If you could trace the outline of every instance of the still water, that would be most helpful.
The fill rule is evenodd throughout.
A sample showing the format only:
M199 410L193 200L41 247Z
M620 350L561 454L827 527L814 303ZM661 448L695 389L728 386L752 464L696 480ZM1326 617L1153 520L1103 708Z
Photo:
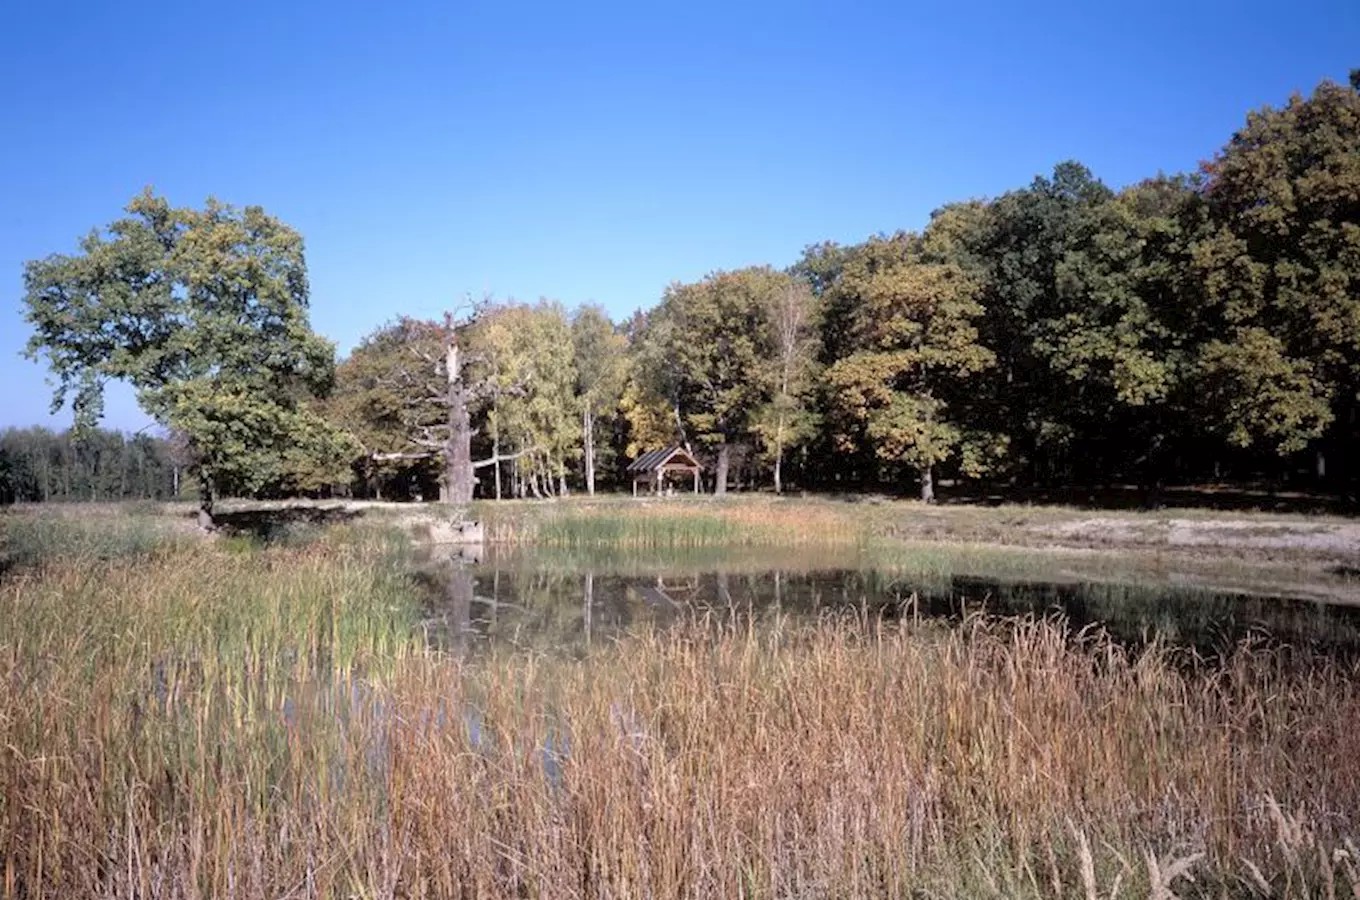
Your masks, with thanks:
M977 574L907 574L850 550L736 549L678 552L510 552L471 561L444 553L428 554L414 567L426 600L422 623L429 640L453 651L474 652L497 645L576 654L644 627L662 627L703 615L758 622L776 617L857 616L894 619L909 616L957 624L970 614L1061 617L1074 632L1099 627L1123 644L1135 646L1157 639L1213 657L1247 639L1304 648L1335 657L1360 660L1360 607L1222 589L1116 581L1016 579Z

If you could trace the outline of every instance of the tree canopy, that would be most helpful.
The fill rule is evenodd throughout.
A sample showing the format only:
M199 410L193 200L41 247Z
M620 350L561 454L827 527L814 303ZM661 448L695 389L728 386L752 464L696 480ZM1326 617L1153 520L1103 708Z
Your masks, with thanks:
M1334 420L1338 401L1353 409L1360 358L1360 94L1352 87L1325 82L1308 98L1294 96L1283 108L1254 111L1217 157L1205 167L1203 193L1209 205L1211 225L1192 250L1202 281L1205 313L1214 327L1200 357L1201 373L1210 389L1206 411L1231 443L1245 448L1260 444L1283 453L1299 450L1323 435Z
M333 375L334 345L313 333L308 322L308 283L301 236L257 206L238 209L211 200L201 209L175 208L149 191L132 200L125 217L84 237L76 255L56 255L27 264L25 271L27 318L34 329L27 352L46 358L57 381L53 411L71 399L78 433L89 431L101 417L103 389L110 380L123 380L136 387L139 403L154 419L186 437L202 484L205 512L220 490L254 491L299 469L299 457L342 465L348 455L347 440L307 403L330 388Z
M620 322L592 304L572 310L553 300L481 302L460 320L395 319L364 339L332 374L332 347L310 331L302 238L258 208L175 209L150 192L133 200L126 217L86 237L76 254L35 261L25 270L31 354L48 358L57 381L56 402L73 401L77 441L99 418L103 385L114 378L131 382L146 410L185 439L207 493L310 491L338 479L348 490L396 496L543 497L625 483L629 459L677 442L697 455L716 494L731 486L917 488L927 500L943 480L1036 489L1133 483L1154 500L1163 481L1299 480L1360 499L1360 75L1347 85L1324 82L1310 94L1256 110L1201 168L1112 188L1079 161L1065 161L1013 191L943 206L920 230L868 235L860 243L814 242L787 270L759 264L675 283Z
M918 235L900 234L889 238L871 239L849 258L837 285L854 311L849 328L853 351L833 364L827 372L842 443L866 440L882 461L903 463L918 474L923 500L934 500L933 473L935 466L955 455L963 441L962 425L951 413L949 399L970 378L995 365L995 354L979 343L975 320L982 315L978 285L956 263L926 261Z

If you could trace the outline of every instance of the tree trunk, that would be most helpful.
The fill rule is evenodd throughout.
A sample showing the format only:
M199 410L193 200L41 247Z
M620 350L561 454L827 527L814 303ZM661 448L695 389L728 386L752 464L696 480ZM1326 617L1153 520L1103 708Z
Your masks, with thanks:
M775 445L775 456L773 477L774 483L774 490L777 496L782 492L782 474L783 428L783 416L781 412L776 430Z
M471 442L472 432L467 404L466 390L462 379L461 358L450 316L446 321L447 336L445 364L447 384L447 424L449 433L445 449L445 464L443 494L446 501L458 504L466 504L472 500L475 482L471 456Z
M585 475L587 494L591 496L595 495L595 478L593 432L593 416L588 402L583 411L583 434Z
M926 503L933 503L935 499L933 472L933 466L928 466L920 470L920 499Z
M208 530L214 528L215 524L213 516L216 497L216 489L212 477L201 471L199 476L200 484L200 508L198 514L198 521L199 527Z
M495 494L495 499L498 501L502 499L501 463L500 456L499 428L493 434L493 458Z
M724 496L727 491L727 485L729 465L729 446L725 441L719 445L717 459L715 475L715 496Z

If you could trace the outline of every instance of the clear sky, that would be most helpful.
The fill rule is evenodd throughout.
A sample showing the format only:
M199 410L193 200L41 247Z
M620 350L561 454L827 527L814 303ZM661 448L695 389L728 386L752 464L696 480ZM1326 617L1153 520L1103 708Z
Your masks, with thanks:
M69 424L69 412L49 420L44 369L18 356L27 335L21 308L23 261L73 249L78 236L117 217L126 201L149 184L177 205L199 205L209 194L238 205L260 204L302 232L308 245L314 326L346 351L363 335L397 314L433 316L465 294L601 303L617 318L657 301L666 283L752 263L790 264L807 243L921 226L939 204L1022 186L1063 159L1079 159L1116 188L1157 172L1188 170L1221 146L1251 110L1360 67L1360 0L1182 0L1168 3L858 2L371 3L10 0L0 3L0 424ZM126 390L112 395L106 424L132 429L146 423Z

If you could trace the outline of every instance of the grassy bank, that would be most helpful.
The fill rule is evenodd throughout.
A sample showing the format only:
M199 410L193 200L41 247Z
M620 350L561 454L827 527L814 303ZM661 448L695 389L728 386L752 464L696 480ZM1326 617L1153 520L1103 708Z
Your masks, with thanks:
M720 500L711 497L641 500L623 497L581 498L552 502L514 501L474 503L471 510L451 511L437 505L371 508L375 515L415 516L457 513L484 521L490 542L519 546L570 546L849 545L873 540L1109 553L1140 553L1171 557L1305 565L1351 560L1360 552L1360 521L1332 516L1311 517L1255 512L1218 512L1198 509L1098 510L1051 506L951 506L857 498L739 495Z
M1180 518L1181 513L1124 512L1093 519L1087 512L1065 508L941 508L906 502L876 504L819 498L740 497L718 502L708 498L641 502L626 498L540 502L480 503L458 514L483 521L492 556L522 553L557 571L594 572L665 568L673 558L691 562L714 556L713 571L744 561L762 570L871 567L916 579L990 578L1007 582L1127 585L1147 589L1288 597L1350 605L1360 603L1360 584L1354 575L1360 562L1360 525L1341 519L1309 520L1277 516ZM408 507L374 511L374 519L394 521L453 513L449 509Z
M191 538L173 517L164 516L156 505L130 504L124 505L54 504L43 507L31 507L18 511L0 511L0 574L13 569L31 568L48 560L59 558L91 564L118 558L142 557L190 543Z
M471 514L485 523L487 541L503 546L528 546L561 549L674 549L716 547L816 545L852 545L865 541L870 533L866 522L855 520L843 503L714 502L703 499L680 501L639 501L627 498L550 503L517 501L475 504Z
M413 585L388 541L344 528L305 546L272 546L226 541L173 547L142 557L24 567L0 581L0 890L5 897L832 896L1122 897L1251 895L1324 896L1360 890L1353 841L1360 832L1360 749L1358 673L1306 652L1240 646L1216 667L1161 647L1133 655L1093 633L1074 641L1058 622L973 619L964 629L839 617L820 622L703 620L607 643L583 660L502 651L468 660L430 648L422 637Z

